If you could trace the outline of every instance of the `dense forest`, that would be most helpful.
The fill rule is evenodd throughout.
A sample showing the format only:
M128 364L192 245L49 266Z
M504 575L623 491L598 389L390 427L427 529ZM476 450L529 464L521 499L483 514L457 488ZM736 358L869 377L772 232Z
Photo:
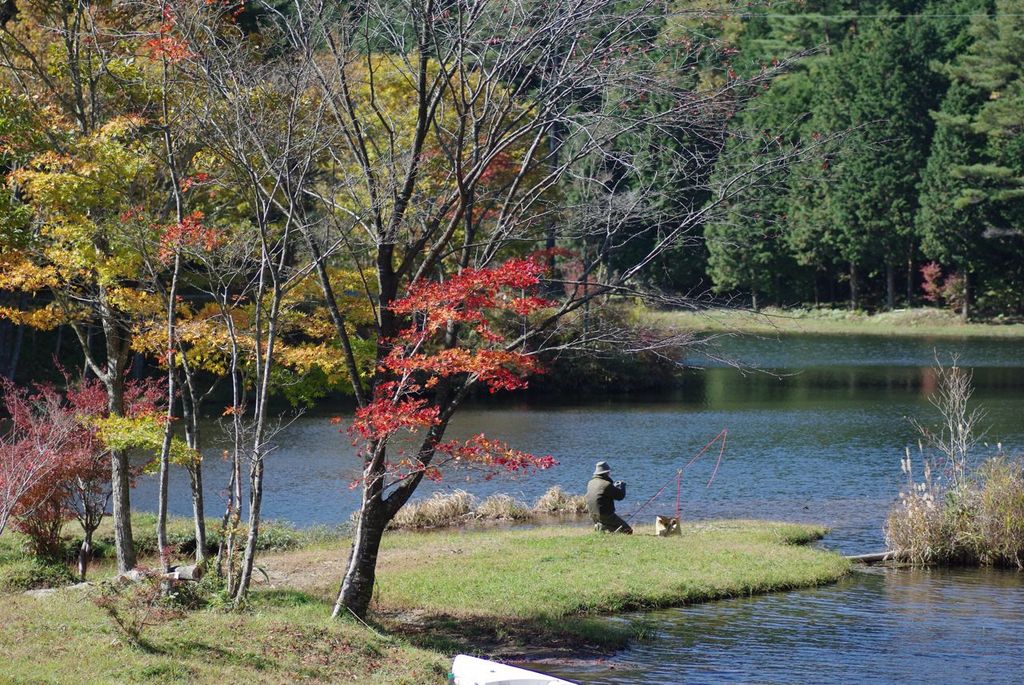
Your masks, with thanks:
M961 311L962 316L1015 316L1024 311L1024 235L1021 230L1024 189L1023 4L1010 1L846 2L813 0L709 9L701 3L669 3L662 22L637 49L654 51L678 81L715 82L752 75L784 60L788 63L751 99L733 102L729 135L716 139L676 135L672 143L692 160L685 172L640 138L631 138L641 157L630 174L618 174L612 165L609 192L626 194L657 184L664 206L655 221L634 220L627 228L633 239L606 259L609 269L623 266L660 239L666 215L687 217L709 198L709 176L729 177L737 168L758 159L774 170L728 201L726 212L696 222L671 248L660 252L644 278L647 285L671 293L703 293L751 307L825 305L872 309L934 304ZM74 365L76 340L63 326L43 331L0 317L0 375L9 377L47 367L55 355ZM25 121L11 97L0 92L0 166L8 174L20 165ZM10 181L0 193L0 212L8 241L30 219ZM714 48L680 62L672 47L696 27L714 40ZM811 158L778 163L810 142L840 134L843 140ZM0 293L3 308L24 309L28 295L16 288ZM17 17L17 3L8 0L0 17L5 25ZM261 10L249 8L240 15L244 24L255 28Z
M705 270L718 292L738 290L777 304L848 301L851 307L887 307L932 301L961 309L965 319L974 307L989 314L1019 314L1024 284L1024 237L1021 232L1024 191L1024 129L1021 70L1024 59L1024 4L962 0L923 2L804 2L751 12L730 40L748 64L758 64L795 50L810 51L798 67L782 77L738 116L737 124L766 134L726 148L722 157L757 157L774 145L785 146L835 130L850 132L844 146L822 160L781 170L779 181L733 202L728 220L705 226L707 260L692 267Z
M737 114L729 144L704 160L712 174L761 157L768 163L783 151L836 132L846 132L844 143L818 159L785 166L731 202L727 217L702 225L702 239L666 255L654 277L660 287L681 292L709 283L718 295L741 295L754 308L767 303L783 306L829 304L871 309L934 303L960 310L965 318L975 310L988 315L1019 314L1024 303L1024 237L1021 232L1024 191L1024 101L1022 95L1024 4L967 0L916 2L820 2L812 0L751 7L740 15L724 16L714 30L734 56L732 69L749 73L793 54L805 55Z

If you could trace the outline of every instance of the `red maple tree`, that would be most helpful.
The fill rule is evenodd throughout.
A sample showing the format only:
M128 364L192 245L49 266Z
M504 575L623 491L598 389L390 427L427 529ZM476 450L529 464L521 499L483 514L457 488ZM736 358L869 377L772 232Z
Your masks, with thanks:
M527 472L551 467L556 463L552 456L535 456L479 434L467 440L441 441L447 419L439 385L450 387L453 381L464 388L482 384L492 393L526 388L528 376L542 371L534 355L523 349L512 349L503 330L516 317L525 317L551 304L535 294L545 269L541 256L511 259L495 267L464 270L443 280L415 282L405 296L391 303L390 310L409 321L388 344L389 350L379 363L380 382L375 386L372 401L357 410L349 431L361 443L368 467L357 484L369 478L384 478L390 486L416 475L438 482L446 465L477 469L486 480L502 472ZM390 439L403 430L412 433L428 431L427 438L413 456L400 449L395 458L381 458ZM383 470L374 472L375 463Z
M91 554L92 536L105 515L110 496L110 452L99 437L96 420L109 415L106 390L98 380L90 379L69 386L63 393L51 384L37 384L31 387L19 387L8 381L0 384L3 408L9 419L9 427L0 438L0 534L8 523L28 537L35 553L44 556L56 556L60 549L60 532L65 521L77 519L83 528L84 538L79 555L79 574L83 577ZM157 414L165 392L158 382L128 382L125 395L126 413L129 417Z
M395 334L379 340L372 398L358 409L349 430L361 446L363 472L353 485L362 485L362 498L348 567L333 613L337 616L351 596L367 602L374 583L377 552L386 526L409 499L423 479L440 480L446 467L475 470L486 480L502 473L527 473L556 465L552 455L536 456L480 434L466 440L444 440L448 424L456 409L475 386L484 386L491 392L526 388L528 376L542 371L532 350L527 348L521 332L531 316L552 305L537 294L548 254L540 253L527 258L511 259L497 266L461 269L458 273L434 280L415 280L404 295L386 304L389 323L393 319ZM415 443L396 439L399 433L415 434ZM367 607L363 604L352 610L362 614Z

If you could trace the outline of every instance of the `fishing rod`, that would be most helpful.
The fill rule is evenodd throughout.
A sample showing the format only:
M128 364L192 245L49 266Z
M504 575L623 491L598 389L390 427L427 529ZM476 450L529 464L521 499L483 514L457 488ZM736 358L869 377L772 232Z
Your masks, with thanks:
M723 457L727 441L728 432L727 428L723 428L721 432L698 451L685 466L677 470L676 474L669 479L655 494L638 507L631 513L625 517L626 522L633 518L653 502L675 481L676 487L676 501L675 516L676 520L681 520L681 486L685 471L709 450L711 446L720 441L720 448L714 469L705 487L709 489L716 476Z

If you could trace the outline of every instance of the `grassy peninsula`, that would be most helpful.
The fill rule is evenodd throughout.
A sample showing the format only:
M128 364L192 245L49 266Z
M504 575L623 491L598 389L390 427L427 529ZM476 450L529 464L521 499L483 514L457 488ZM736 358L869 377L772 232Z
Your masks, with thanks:
M379 565L379 593L373 609L373 625L329 618L331 603L346 555L346 540L320 537L297 548L265 553L258 563L266 572L246 610L231 612L212 602L202 608L171 612L146 629L143 647L130 646L91 600L97 588L69 588L41 598L10 591L0 595L0 650L5 656L0 682L157 683L262 682L444 683L451 654L465 650L509 659L524 654L578 652L580 643L598 652L617 648L644 633L643 624L612 629L597 616L622 610L653 608L829 583L846 573L849 565L841 556L803 544L822 536L824 528L752 521L719 521L688 525L681 537L657 538L641 528L634 537L599 535L580 527L546 526L523 530L463 529L424 533L398 532L386 535Z

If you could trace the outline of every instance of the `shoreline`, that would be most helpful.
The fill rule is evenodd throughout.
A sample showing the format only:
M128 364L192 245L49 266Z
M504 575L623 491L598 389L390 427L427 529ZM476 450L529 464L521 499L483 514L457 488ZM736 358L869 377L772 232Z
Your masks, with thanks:
M900 309L872 314L841 309L766 308L758 312L728 309L710 309L696 312L660 311L641 309L632 310L632 315L638 323L658 330L676 332L691 332L696 334L805 335L868 336L898 338L991 339L1024 339L1024 323L1010 322L997 323L973 321L963 324L957 315L944 310L931 308Z
M9 676L17 680L63 682L85 669L98 681L134 682L157 676L161 682L286 682L443 683L452 654L466 652L517 662L600 659L650 634L650 625L641 620L615 627L606 617L628 611L653 609L832 583L850 572L850 564L838 554L809 545L827 532L819 526L740 520L723 520L685 525L683 536L659 538L645 525L633 536L599 535L587 529L548 525L525 530L470 530L389 533L385 537L378 568L378 592L367 625L352 620L330 620L330 610L347 554L346 537L318 538L297 547L264 552L257 562L268 574L255 588L247 610L228 612L213 604L181 612L146 629L146 649L128 646L88 596L97 589L59 591L41 599L13 591L0 595L0 649L10 656ZM112 568L101 565L92 571L92 581L112 574ZM60 649L47 647L60 635ZM6 534L2 547L12 548Z
M828 584L846 575L852 567L839 553L812 545L828 531L824 527L749 520L718 520L684 524L682 536L660 538L653 536L653 526L640 525L635 536L596 535L588 526L542 525L523 529L453 528L423 532L398 531L385 535L378 564L376 615L390 632L420 638L425 630L433 635L424 646L445 646L445 651L467 651L519 661L556 658L600 658L623 648L650 630L642 621L612 628L605 619L611 616ZM323 582L322 569L328 569L331 580L342 570L347 550L319 547L304 554L279 554L264 559L272 583L283 582L329 601L336 588ZM518 558L503 559L500 568L492 563L496 557L514 552ZM453 567L460 573L456 579L445 576Z

